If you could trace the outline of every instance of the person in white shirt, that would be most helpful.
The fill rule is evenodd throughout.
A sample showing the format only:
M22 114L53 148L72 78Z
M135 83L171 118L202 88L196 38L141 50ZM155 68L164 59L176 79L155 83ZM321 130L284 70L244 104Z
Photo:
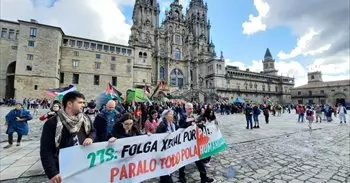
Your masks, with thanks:
M344 120L344 123L346 123L346 116L347 112L345 107L343 106L341 105L343 104L339 104L338 111L340 122L341 124Z

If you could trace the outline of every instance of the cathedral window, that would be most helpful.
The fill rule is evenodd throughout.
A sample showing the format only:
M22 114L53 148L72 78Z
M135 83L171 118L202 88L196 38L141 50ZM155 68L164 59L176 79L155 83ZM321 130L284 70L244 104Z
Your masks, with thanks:
M143 56L142 52L139 52L139 58L142 58L142 54Z
M180 49L176 48L178 49L175 49L174 55L175 53L174 57L175 55L175 59L180 60L181 58L181 53Z
M164 80L165 78L165 71L164 67L160 67L160 72L159 70L160 74L159 72L159 78L160 80Z
M144 59L145 58L147 58L147 53L145 51L143 54Z
M183 86L184 77L183 72L179 69L176 68L172 70L170 76L170 78L171 86L175 87L179 87L181 89Z
M175 35L174 43L177 44L181 45L182 43L181 36L179 35Z

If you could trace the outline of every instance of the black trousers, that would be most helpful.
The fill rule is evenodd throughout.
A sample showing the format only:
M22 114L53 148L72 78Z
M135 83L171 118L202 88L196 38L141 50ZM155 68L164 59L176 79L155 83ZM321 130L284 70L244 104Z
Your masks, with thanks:
M205 180L207 177L206 169L205 168L204 164L202 160L199 160L195 162L195 163L200 174L200 176L201 180ZM185 176L185 166L184 166L180 168L179 171L179 176L180 178L184 178Z
M208 157L204 159L202 159L202 162L205 163L209 163L211 159L210 155L209 157Z
M166 176L161 176L160 179L159 183L173 183L173 181L171 175L164 175Z
M8 143L11 144L13 143L13 133L9 133L8 136ZM21 142L22 137L23 136L17 133L18 135L17 139L17 143Z
M265 115L265 122L268 123L269 123L269 115Z

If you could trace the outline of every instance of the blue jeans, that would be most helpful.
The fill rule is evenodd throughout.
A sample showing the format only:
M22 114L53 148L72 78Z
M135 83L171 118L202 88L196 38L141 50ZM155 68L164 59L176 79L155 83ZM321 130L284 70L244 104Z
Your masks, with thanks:
M304 114L299 114L298 118L298 122L304 122Z
M246 115L247 128L248 128L252 129L253 125L252 124L252 115Z

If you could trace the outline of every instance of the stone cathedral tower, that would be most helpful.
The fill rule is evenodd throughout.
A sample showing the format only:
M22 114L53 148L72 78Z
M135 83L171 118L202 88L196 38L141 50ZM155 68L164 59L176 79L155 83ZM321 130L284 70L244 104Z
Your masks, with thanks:
M134 85L137 86L151 85L152 79L151 81L152 66L154 49L157 47L156 41L156 37L157 29L159 26L159 16L160 10L159 5L156 0L136 0L135 5L133 10L133 14L132 18L133 20L133 24L131 28L131 34L129 40L129 45L134 47L135 56L133 72L136 77L134 77Z

